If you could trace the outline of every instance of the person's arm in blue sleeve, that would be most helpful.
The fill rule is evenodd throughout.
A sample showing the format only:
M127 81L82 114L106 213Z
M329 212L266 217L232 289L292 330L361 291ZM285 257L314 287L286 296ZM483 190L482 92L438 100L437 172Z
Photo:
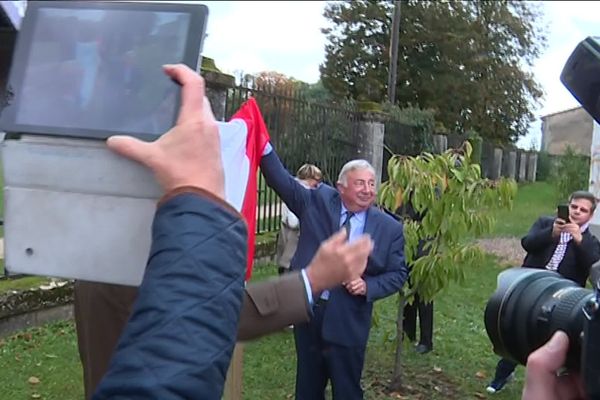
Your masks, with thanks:
M149 398L180 399L197 398L200 393L204 399L221 399L225 378L236 339L245 272L247 235L245 222L234 209L208 195L182 192L165 201L158 207L153 224L152 246L143 281L129 321L121 337L107 373L101 382L93 399L124 398Z
M176 126L150 144L125 135L110 137L106 142L110 149L149 168L166 194L159 204L152 229L152 247L144 277L131 317L119 341L108 370L92 399L142 398L181 399L198 398L220 400L226 375L235 342L242 298L246 259L246 227L239 214L224 202L225 188L218 128L205 93L204 80L186 65L168 65L163 67L166 74L181 84L182 103Z
M271 187L294 214L299 217L303 214L303 210L307 207L310 201L310 189L306 188L301 184L288 172L270 143L267 143L263 152L263 156L260 163L260 168L267 184Z

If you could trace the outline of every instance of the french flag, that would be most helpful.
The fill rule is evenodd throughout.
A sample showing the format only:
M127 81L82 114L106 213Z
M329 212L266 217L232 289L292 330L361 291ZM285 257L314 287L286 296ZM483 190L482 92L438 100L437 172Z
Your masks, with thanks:
M225 174L225 189L227 201L241 213L246 220L248 231L248 254L247 259L246 282L251 278L254 255L256 222L257 194L257 171L264 149L270 138L259 108L254 98L250 98L240 108L227 123L219 123L219 130L221 142L222 158Z

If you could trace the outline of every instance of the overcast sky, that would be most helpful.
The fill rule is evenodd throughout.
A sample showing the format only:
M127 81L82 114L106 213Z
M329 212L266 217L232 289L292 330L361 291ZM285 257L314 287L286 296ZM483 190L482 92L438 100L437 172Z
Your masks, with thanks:
M204 54L215 59L218 67L227 72L236 74L240 71L251 73L266 70L274 70L310 83L316 82L319 77L318 65L324 61L325 36L319 30L327 24L322 15L325 2L310 1L278 2L217 2L207 1L210 13ZM546 94L541 106L535 113L538 121L533 124L530 134L518 143L523 147L529 148L532 142L539 146L540 136L539 117L578 106L577 102L559 81L559 76L566 59L579 42L589 36L600 35L600 2L573 2L549 1L543 3L545 19L548 23L548 47L535 64L533 71Z

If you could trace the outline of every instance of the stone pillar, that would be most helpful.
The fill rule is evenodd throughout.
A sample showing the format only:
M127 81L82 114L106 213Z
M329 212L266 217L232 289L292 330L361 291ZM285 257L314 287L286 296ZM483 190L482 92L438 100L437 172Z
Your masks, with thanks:
M434 152L438 154L440 154L447 150L448 146L448 140L446 135L436 134L434 135L433 136L433 140Z
M492 156L490 172L490 179L498 179L501 177L502 173L503 149L499 148L494 148Z
M523 151L524 152L520 152L519 156L519 160L518 181L522 182L526 180L526 169L527 163L528 153Z
M532 151L529 155L528 159L527 168L527 180L531 182L535 182L536 180L537 168L537 164L538 154Z
M503 150L502 172L502 176L508 178L512 179L516 179L517 155L516 151L512 150Z
M381 184L383 165L383 143L385 131L384 118L383 114L370 111L361 113L358 122L355 139L357 144L357 158L368 160L375 169L377 188Z
M212 110L216 120L220 121L224 121L225 117L227 94L228 89L235 86L235 78L231 75L225 74L217 69L212 59L204 57L202 63L201 73L205 80L206 84L206 94L211 104Z

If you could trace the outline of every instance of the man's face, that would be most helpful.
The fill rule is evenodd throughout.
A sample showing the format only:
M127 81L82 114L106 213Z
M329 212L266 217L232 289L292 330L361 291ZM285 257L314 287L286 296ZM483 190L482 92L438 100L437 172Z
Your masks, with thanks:
M581 226L585 224L590 221L593 215L592 208L592 202L586 199L573 199L569 204L569 218L571 222Z
M369 169L358 169L346 173L346 187L340 183L336 183L344 206L350 211L355 212L360 212L369 208L375 202L375 176Z

